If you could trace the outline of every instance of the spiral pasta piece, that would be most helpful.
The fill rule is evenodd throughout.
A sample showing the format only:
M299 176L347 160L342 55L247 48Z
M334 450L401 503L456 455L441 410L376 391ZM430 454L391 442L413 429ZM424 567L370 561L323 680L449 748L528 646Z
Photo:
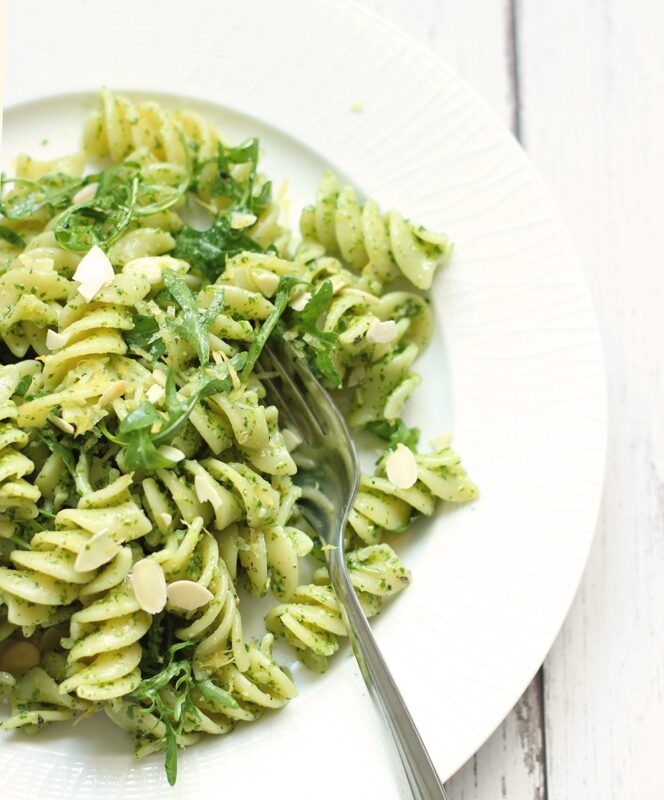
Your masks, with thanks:
M249 662L244 642L242 623L238 607L238 600L231 580L224 562L219 558L217 567L207 587L212 594L213 598L201 613L191 623L176 630L177 637L184 641L197 641L192 657L195 674L203 676L232 661L241 672L246 671Z
M281 494L279 510L275 525L257 530L245 525L232 524L224 528L218 536L220 550L232 579L236 580L239 564L245 570L247 587L252 594L265 595L269 589L279 599L288 599L299 586L300 560L310 553L313 547L313 541L308 534L292 523L294 507L301 494L299 487L294 486L290 478L273 479L273 485Z
M477 487L469 478L461 463L460 455L449 447L427 454L415 454L417 468L417 482L409 489L399 489L384 476L384 459L376 476L362 475L357 495L349 517L349 526L362 542L371 543L378 541L385 532L399 533L407 528L414 514L429 516L434 512L436 498L448 502L466 502L475 498L478 492Z
M200 713L200 718L192 729L210 733L225 733L235 721L255 721L264 709L277 709L282 707L298 693L290 676L272 657L273 636L266 634L260 643L254 640L247 645L247 667L241 672L235 664L227 664L215 671L214 677L201 685L194 697L195 704Z
M59 334L66 344L43 357L43 367L38 386L42 391L40 396L21 404L18 414L18 421L22 427L44 427L53 408L60 407L60 418L78 434L84 433L108 413L108 409L99 401L112 383L122 380L129 386L142 383L149 379L150 373L139 364L125 357L129 349L121 333L135 327L130 307L141 301L150 290L150 282L136 275L117 274L109 285L101 289L93 303L85 303L79 294L61 310Z
M124 160L135 150L145 149L161 161L184 164L188 156L182 138L186 133L195 144L204 146L213 154L220 137L210 125L190 114L184 118L165 112L161 106L153 102L134 104L127 98L105 89L100 94L101 107L90 114L83 133L83 148L88 155L98 157L109 156L116 163ZM185 121L185 131L181 126Z
M452 249L445 234L437 234L407 221L397 212L391 211L383 216L378 205L372 199L361 204L354 189L349 186L339 189L337 178L327 171L319 184L315 205L306 208L303 212L300 225L303 238L320 242L328 253L338 253L353 268L383 283L393 281L400 272L419 289L430 289L435 270L444 262Z
M59 687L61 693L74 692L79 698L100 702L131 693L140 684L141 676L139 667L142 651L139 641L151 626L151 616L141 609L131 588L126 582L88 606L72 615L66 678Z
M299 651L306 664L314 669L322 671L327 667L327 658L335 653L339 647L338 637L347 635L334 590L327 584L326 571L319 571L315 577L317 583L298 587L288 602L274 607L265 618L267 629L273 633L285 637L288 642ZM346 554L350 578L366 615L370 618L380 611L383 599L387 599L405 588L410 583L411 575L388 544L369 546Z
M88 704L69 694L61 692L52 676L43 667L34 667L18 678L8 694L11 705L10 715L0 726L3 731L22 729L24 733L35 733L46 724L67 720L89 709Z
M8 522L13 519L30 519L37 516L37 508L36 504L40 497L40 490L24 478L34 471L34 462L21 451L29 441L29 435L16 424L18 412L16 403L11 399L21 379L35 372L37 366L35 362L27 362L22 365L13 365L0 367L0 511Z
M23 358L31 346L39 354L47 352L45 344L47 328L57 325L61 309L65 302L75 294L74 284L58 273L51 258L39 258L27 253L21 255L0 278L0 336L14 356Z
M152 526L128 491L132 476L122 476L105 488L81 497L77 509L64 509L55 516L56 530L38 532L31 538L30 549L13 550L9 557L14 568L0 567L0 590L7 606L9 622L23 627L27 636L35 627L54 624L68 615L67 607L79 599L87 599L108 590L121 582L129 571L132 562L131 551L122 547L109 563L99 570L79 570L76 566L77 556L85 549L93 536L103 531L119 545L148 534Z

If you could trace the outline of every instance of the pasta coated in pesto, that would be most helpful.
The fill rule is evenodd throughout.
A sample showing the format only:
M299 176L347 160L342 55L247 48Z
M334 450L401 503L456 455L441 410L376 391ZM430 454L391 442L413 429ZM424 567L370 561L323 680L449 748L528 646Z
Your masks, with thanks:
M343 187L331 173L323 175L314 204L302 212L299 242L292 242L267 178L258 171L259 145L255 138L234 146L208 121L194 112L166 110L153 101L136 103L106 90L83 130L84 152L42 163L21 155L13 179L2 178L0 218L0 698L9 701L2 730L33 733L46 724L100 711L134 738L136 757L164 750L168 781L177 779L177 751L206 734L221 735L289 702L298 692L288 670L272 654L279 639L310 667L323 672L346 632L317 538L298 508L303 491L295 484L297 433L282 426L278 409L267 402L259 353L277 326L337 398L352 427L368 431L382 441L375 474L363 476L346 531L349 576L369 617L412 580L391 544L420 515L433 515L437 501L460 502L475 498L477 490L449 445L418 454L418 431L401 422L402 409L421 379L411 368L432 335L431 309L425 297L404 284L426 291L452 249L446 236L426 230ZM274 597L261 639L248 637L242 618L254 595ZM390 453L408 447L413 480L400 486L388 478ZM194 208L207 220L192 225Z

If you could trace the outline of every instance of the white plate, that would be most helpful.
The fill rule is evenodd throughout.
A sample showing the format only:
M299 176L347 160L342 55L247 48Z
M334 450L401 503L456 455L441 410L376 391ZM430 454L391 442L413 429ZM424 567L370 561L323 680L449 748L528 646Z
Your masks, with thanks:
M409 411L429 436L454 426L455 441L483 494L479 503L444 512L403 539L402 551L416 581L376 622L377 635L442 776L448 777L479 747L513 705L547 653L572 600L591 541L602 482L605 440L605 398L600 348L590 301L566 234L540 182L514 141L460 80L404 36L353 5L305 0L199 0L185 4L155 0L102 2L11 0L9 11L4 164L20 150L46 155L75 147L84 113L101 84L208 111L232 135L260 134L266 151L265 169L277 179L290 176L295 207L311 196L321 170L329 164L381 203L451 235L457 246L453 263L437 280L432 298L442 333L420 365L425 381ZM193 748L181 757L177 788L166 787L159 757L132 764L129 741L102 720L54 728L33 739L1 739L0 780L5 798L192 798L195 792L247 797L398 797L387 751L353 659L341 654L323 678L302 676L302 694L284 711Z

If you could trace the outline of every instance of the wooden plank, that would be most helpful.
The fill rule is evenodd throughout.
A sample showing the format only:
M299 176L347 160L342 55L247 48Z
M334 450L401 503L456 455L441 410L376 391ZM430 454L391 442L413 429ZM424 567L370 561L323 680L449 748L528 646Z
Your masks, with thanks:
M484 0L418 0L417 13L413 13L413 5L399 0L360 0L362 5L380 14L433 50L480 94L503 123L515 129L517 124L511 8L509 2L488 2ZM544 800L544 765L541 702L542 680L540 673L527 690L515 708L485 745L447 784L450 800L493 800L500 797L509 800Z
M541 671L530 685L513 710L479 752L446 784L449 800L493 800L498 797L507 800L546 800L544 770L544 748L541 694L542 688Z
M520 60L523 133L527 149L559 202L585 266L603 332L610 397L610 439L605 496L596 539L585 577L566 625L545 665L545 699L549 800L623 799L660 800L664 797L664 761L660 752L664 734L664 477L664 321L664 271L660 262L664 246L664 148L664 115L662 111L664 4L659 0L593 0L550 3L546 0L520 0Z

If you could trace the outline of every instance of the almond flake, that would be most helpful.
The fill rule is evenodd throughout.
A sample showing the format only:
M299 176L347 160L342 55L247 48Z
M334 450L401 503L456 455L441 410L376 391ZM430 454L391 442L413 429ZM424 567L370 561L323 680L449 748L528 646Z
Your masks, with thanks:
M79 264L72 278L79 283L78 291L85 299L90 303L97 293L105 286L111 283L115 276L113 267L109 259L99 246L94 245L86 254Z
M279 284L279 276L273 273L266 271L261 271L254 274L254 282L257 287L264 296L269 297L273 296Z
M221 507L222 502L218 492L215 488L210 479L202 475L197 475L194 480L194 488L199 501L202 503L206 502L210 502L216 512Z
M98 182L88 184L78 191L72 198L72 203L77 204L87 202L94 198L98 187Z
M65 335L52 330L48 328L46 336L46 347L51 351L58 350L66 345L69 337Z
M47 418L49 421L62 431L70 435L75 435L75 429L73 425L59 417L52 414L49 414Z
M250 227L257 221L257 216L251 213L232 212L230 216L230 227L234 229L239 230Z
M167 593L168 599L170 603L179 608L190 611L201 607L205 605L213 599L212 593L205 587L195 582L187 580L180 580L172 583L168 586Z
M312 296L310 292L306 291L296 296L293 300L290 301L289 306L294 310L300 312L305 308Z
M145 611L151 614L156 614L162 611L166 604L167 597L165 576L162 568L153 558L145 558L135 563L132 572L132 584L133 590L140 607Z
M168 459L174 462L178 462L183 460L186 458L185 454L177 448L171 446L165 445L161 445L157 450L163 457Z
M452 441L452 435L450 432L441 434L430 441L431 445L436 449L446 449L451 445Z
M170 526L172 522L173 518L171 514L166 512L161 512L160 517L165 526Z
M299 434L285 427L282 431L282 436L284 440L284 443L288 451L291 452L297 448L301 444L303 440Z
M156 383L147 390L146 395L147 399L154 404L159 402L163 397L165 393L163 387Z
M78 554L74 564L74 569L79 572L87 572L96 569L112 560L121 549L121 545L112 539L108 532L108 529L102 529L92 536L86 543L83 549Z
M382 321L375 319L371 324L367 332L366 337L367 341L373 344L385 344L394 340L397 335L397 328L395 320Z
M124 394L129 387L129 382L122 380L118 380L112 384L104 391L99 400L100 406L105 406Z
M333 551L337 549L336 545L326 544L320 547L321 551Z
M385 461L385 467L388 478L393 485L400 489L409 489L416 483L418 475L418 469L413 452L401 442L387 457Z
M166 374L162 370L158 369L153 369L152 375L156 383L161 386L165 388L167 378Z

